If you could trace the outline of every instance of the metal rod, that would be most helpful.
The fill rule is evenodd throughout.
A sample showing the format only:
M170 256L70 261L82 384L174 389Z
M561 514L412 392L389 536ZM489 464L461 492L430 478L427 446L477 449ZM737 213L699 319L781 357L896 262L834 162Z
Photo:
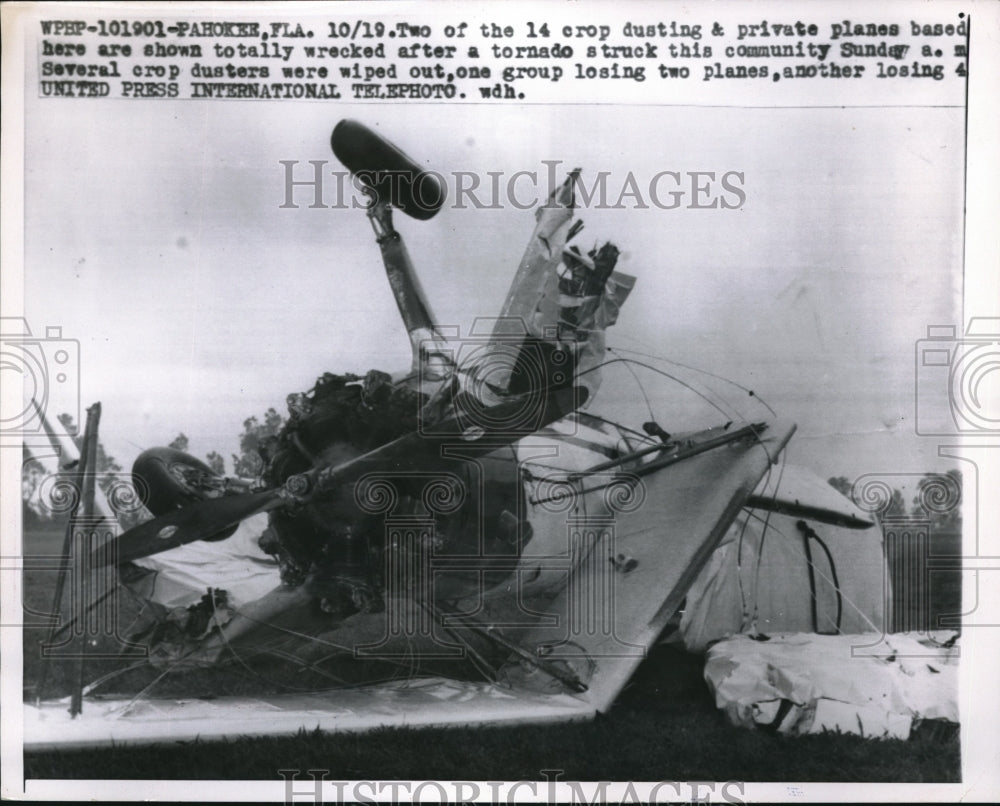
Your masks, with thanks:
M572 671L565 671L550 663L537 658L530 652L501 634L495 626L491 625L485 628L485 635L502 646L512 651L530 665L553 677L574 691L580 693L586 692L589 688Z
M657 469L705 451L731 442L746 436L756 436L767 428L767 423L755 423L694 445L660 461L654 465ZM623 464L646 455L666 449L674 445L663 443L647 447L618 458L600 463L578 473L569 476L569 481L575 481L585 477Z
M86 526L93 522L95 507L98 432L101 410L100 402L88 408L83 448L81 452L84 469L79 519L76 512L72 517L73 533L77 532L76 525L82 522ZM74 717L82 712L82 700L84 684L84 663L87 645L86 624L84 619L79 651L76 660L76 670L69 714ZM83 613L89 592L89 578L90 570L88 545L76 545L75 559L79 577L76 612ZM75 534L77 544L84 540L85 530L80 534Z
M40 703L46 688L51 659L44 657L44 648L52 646L61 628L57 629L57 625L61 618L61 606L66 577L69 569L69 563L62 563L59 568L51 609L52 620L45 641L39 647L43 660L38 684L36 690L36 706ZM61 558L69 558L72 548L73 522L72 516L66 524Z
M405 328L411 341L413 357L411 372L421 374L421 351L427 349L431 343L442 344L446 341L436 328L431 309L401 235L394 229L391 216L393 210L386 203L377 200L377 195L369 189L365 192L374 200L368 210L368 216L376 235L376 240L379 246L387 278Z
M60 558L64 561L60 566L55 588L51 610L53 618L45 641L39 648L43 655L43 662L36 692L36 705L41 701L47 684L51 660L44 657L44 650L54 643L57 632L57 625L62 616L62 600L65 588L65 581L70 568L73 544L74 524L73 512L71 514L66 525ZM87 469L86 442L84 440L84 449L75 465L74 489L80 491ZM59 441L43 412L36 402L32 401L41 419L45 430L51 444L57 445Z
M705 452L748 436L757 436L768 427L765 423L757 423L699 443L670 456L649 463L630 472L635 476L642 476ZM585 470L568 476L567 481L574 482L607 469L621 465L639 456L645 455L667 447L656 445L610 461L601 463ZM560 498L559 494L544 498L529 499L531 504L543 503ZM581 490L579 494L584 494L609 486L606 484Z
M585 693L589 687L579 679L572 671L564 670L554 664L537 657L519 644L500 633L496 626L483 624L471 618L456 623L453 628L465 628L514 653L521 659L533 667L554 678L576 693ZM448 615L460 615L451 608L439 603L435 608Z

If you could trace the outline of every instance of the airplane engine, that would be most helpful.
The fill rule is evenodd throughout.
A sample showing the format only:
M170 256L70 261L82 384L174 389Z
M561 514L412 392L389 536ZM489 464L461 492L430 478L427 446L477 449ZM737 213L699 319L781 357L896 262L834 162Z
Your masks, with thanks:
M299 508L274 510L260 546L278 560L283 581L290 586L304 585L323 610L340 617L380 609L386 596L456 597L470 593L479 586L493 587L509 575L531 528L518 519L520 487L515 450L508 446L476 459L442 458L409 466L405 460L324 493ZM316 466L346 462L417 428L417 415L424 396L406 387L394 385L387 374L373 371L364 376L325 374L307 395L291 396L290 420L271 446L264 446L266 481L275 486ZM415 591L414 586L430 584L428 574L407 571L423 561L449 557L486 556L485 566L432 575L433 590Z

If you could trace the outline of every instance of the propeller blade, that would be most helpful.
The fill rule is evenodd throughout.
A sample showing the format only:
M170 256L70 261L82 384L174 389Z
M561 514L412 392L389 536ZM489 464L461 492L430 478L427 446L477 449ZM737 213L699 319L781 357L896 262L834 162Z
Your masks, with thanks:
M399 469L412 463L421 464L440 457L442 447L461 441L464 455L479 455L518 440L528 433L568 414L585 401L587 394L585 386L572 389L558 389L539 401L528 395L517 396L496 406L461 412L437 422L425 432L413 432L342 464L314 470L291 479L282 487L259 492L198 501L135 527L93 551L89 560L92 568L132 561L199 540L205 540L253 515L282 507L294 502L302 502L347 483L352 483L366 473L389 465ZM525 430L522 420L526 401L535 409L530 428Z
M280 488L249 494L229 496L196 502L130 529L92 552L90 559L91 567L101 567L112 563L119 564L151 555L211 536L256 514L283 506L290 500Z

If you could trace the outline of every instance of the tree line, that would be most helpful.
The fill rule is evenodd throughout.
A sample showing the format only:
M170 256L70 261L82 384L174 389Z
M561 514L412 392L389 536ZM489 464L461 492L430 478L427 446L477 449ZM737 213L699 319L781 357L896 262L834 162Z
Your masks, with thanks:
M961 507L962 475L960 470L953 469L944 474L926 473L919 479L916 492L908 504L901 489L893 488L880 503L879 514L882 518L908 517L929 521L935 530L961 532ZM260 446L278 434L286 419L271 406L262 417L252 416L243 421L243 429L239 436L239 453L231 453L231 475L241 478L254 479L262 474L264 467L259 451ZM53 518L39 497L41 486L51 474L47 473L43 465L26 450L22 467L22 509L25 526ZM114 485L120 483L123 468L98 442L97 453L97 483L107 496ZM847 498L856 501L855 483L845 475L829 477L828 483ZM218 451L209 451L203 460L215 474L227 475L227 462ZM69 434L77 433L74 440L78 448L82 448L83 432L75 426L72 415L64 414L57 418ZM189 439L182 431L169 443L168 447L187 453L189 449Z

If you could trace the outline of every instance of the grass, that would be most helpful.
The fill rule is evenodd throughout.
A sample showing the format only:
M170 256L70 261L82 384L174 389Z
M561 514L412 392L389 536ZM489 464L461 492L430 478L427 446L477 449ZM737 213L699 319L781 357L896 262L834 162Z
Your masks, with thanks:
M702 675L702 660L670 646L656 646L610 711L589 723L498 728L386 729L357 736L304 731L289 737L248 737L219 742L183 742L137 747L122 745L96 750L25 753L25 776L46 779L177 779L280 780L279 769L329 769L329 779L545 780L542 771L562 770L562 780L699 780L883 782L959 782L960 752L957 730L940 726L916 731L911 740L867 740L856 736L828 734L795 738L732 727L715 707ZM26 603L47 610L55 574L26 572ZM38 674L37 641L44 634L38 629L25 630L25 678L27 693ZM60 534L45 539L62 541Z
M280 779L278 769L329 769L331 779L545 780L541 770L561 770L564 780L718 780L877 782L955 782L959 780L959 744L956 732L919 732L910 740L871 741L856 736L831 734L793 738L731 727L714 706L700 675L701 660L663 645L655 649L611 711L591 722L564 725L453 729L385 729L363 735L337 735L313 731L289 737L247 738L214 743L196 741L143 747L118 746L99 750L26 754L25 775L34 778L94 778L151 779Z

